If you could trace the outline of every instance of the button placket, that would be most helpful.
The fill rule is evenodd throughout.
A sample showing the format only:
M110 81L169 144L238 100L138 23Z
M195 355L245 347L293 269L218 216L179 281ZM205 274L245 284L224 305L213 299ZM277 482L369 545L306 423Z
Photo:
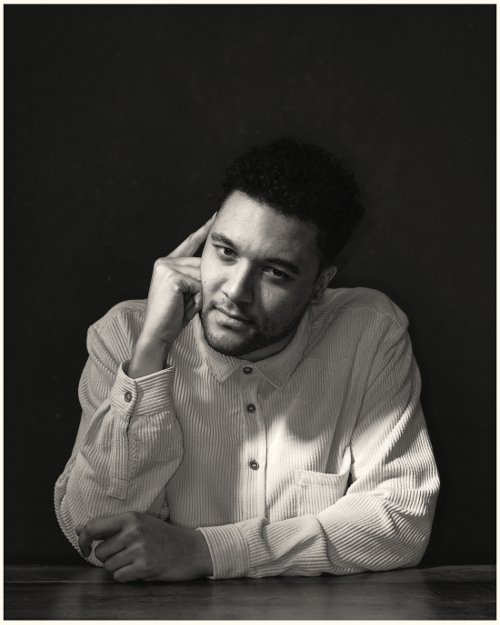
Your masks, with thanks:
M244 509L247 517L255 517L266 511L266 463L267 447L266 424L261 412L262 408L258 402L259 395L258 390L262 380L257 369L250 367L243 367L240 374L242 383L241 408L246 416L247 430L247 442L244 455L242 459L244 463L244 470L242 474L242 493L245 493ZM252 369L251 373L246 373L244 369Z

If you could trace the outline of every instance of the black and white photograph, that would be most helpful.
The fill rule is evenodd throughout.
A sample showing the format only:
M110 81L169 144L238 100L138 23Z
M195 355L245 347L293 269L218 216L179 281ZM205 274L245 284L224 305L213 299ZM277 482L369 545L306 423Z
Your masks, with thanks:
M496 611L496 4L4 4L3 8L4 58L4 619L9 620L492 620Z

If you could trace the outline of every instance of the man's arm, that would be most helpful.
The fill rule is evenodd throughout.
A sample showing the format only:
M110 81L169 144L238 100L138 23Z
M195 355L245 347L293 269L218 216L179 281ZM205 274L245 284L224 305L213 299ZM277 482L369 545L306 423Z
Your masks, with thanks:
M215 578L247 576L295 575L342 574L398 568L418 564L428 543L439 486L439 479L419 400L420 376L412 355L411 344L404 324L396 324L380 346L373 365L363 401L347 454L350 458L352 483L345 494L332 505L315 514L308 514L271 524L264 518L256 518L231 525L199 529L205 534L212 555ZM311 494L321 503L322 495L320 491Z
M172 388L175 371L171 368L134 380L127 375L129 352L130 328L141 323L145 312L122 306L109 313L102 322L90 328L88 335L89 358L82 375L79 388L82 416L77 439L70 459L55 486L55 504L57 517L63 531L73 545L79 547L75 527L92 519L119 514L132 510L147 512L162 519L169 515L163 495L165 485L178 467L183 455L182 435L173 409ZM90 562L100 565L92 555Z
M179 465L183 454L182 435L174 412L172 396L174 369L166 366L169 346L201 307L201 285L199 277L199 258L186 257L182 254L193 254L206 237L213 222L213 217L167 257L156 262L145 312L143 308L118 306L90 329L88 335L89 358L80 381L79 394L83 412L77 439L70 459L55 488L56 515L65 534L73 545L78 548L78 537L74 529L94 519L122 514L129 511L144 512L163 519L169 514L163 495L164 487ZM90 562L101 565L91 554Z

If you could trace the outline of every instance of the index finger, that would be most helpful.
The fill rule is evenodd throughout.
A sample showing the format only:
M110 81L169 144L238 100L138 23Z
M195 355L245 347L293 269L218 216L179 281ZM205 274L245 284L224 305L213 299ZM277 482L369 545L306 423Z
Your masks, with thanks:
M215 219L217 211L204 225L192 234L168 255L168 257L193 256L201 245L206 239Z
M122 529L124 520L121 514L116 516L106 517L89 521L83 528L80 526L76 529L81 531L79 533L78 544L81 552L84 557L89 557L92 551L91 546L94 540L101 539L117 533Z

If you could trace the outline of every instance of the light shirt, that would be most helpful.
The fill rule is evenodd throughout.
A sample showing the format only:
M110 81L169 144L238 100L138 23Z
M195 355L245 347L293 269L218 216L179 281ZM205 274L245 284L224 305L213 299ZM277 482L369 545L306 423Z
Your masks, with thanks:
M182 332L170 350L167 369L138 379L127 377L128 364L145 319L146 300L121 302L88 330L89 357L78 388L83 413L73 453L55 488L57 518L68 539L78 549L75 527L93 519L133 510L147 513L186 529L200 529L205 536L214 563L214 579L245 576L343 574L418 565L428 542L440 483L419 400L421 383L407 331L408 319L387 297L372 289L328 289L320 303L309 305L291 342L279 354L255 363L217 353L206 342L198 314ZM103 566L92 554L88 561Z

